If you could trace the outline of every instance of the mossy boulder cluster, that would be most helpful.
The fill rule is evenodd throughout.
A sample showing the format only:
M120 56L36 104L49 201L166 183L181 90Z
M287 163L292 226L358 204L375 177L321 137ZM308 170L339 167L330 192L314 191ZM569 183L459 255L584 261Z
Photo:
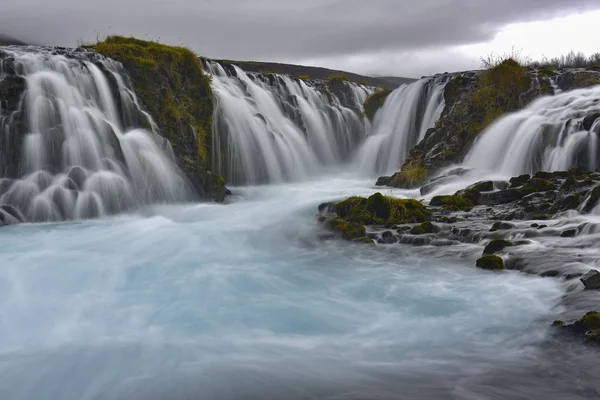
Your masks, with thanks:
M431 214L421 202L413 199L401 199L385 196L380 193L376 193L367 198L357 196L351 197L341 202L324 204L319 209L328 216L322 216L321 222L332 231L340 232L345 239L355 240L367 237L365 225L375 225L390 226L409 223L423 223L430 220Z
M222 201L227 191L224 187L224 179L208 171L211 161L213 100L209 76L203 73L202 65L197 56L190 50L182 47L170 46L155 42L117 36L108 36L105 40L86 47L90 48L97 52L120 61L130 78L137 95L143 106L152 116L159 129L159 133L170 141L179 163L190 179L197 191L206 198Z
M569 324L568 324L563 321L558 320L553 323L553 326L560 328L572 334L585 339L590 342L600 344L600 312L596 311L590 311L580 318Z

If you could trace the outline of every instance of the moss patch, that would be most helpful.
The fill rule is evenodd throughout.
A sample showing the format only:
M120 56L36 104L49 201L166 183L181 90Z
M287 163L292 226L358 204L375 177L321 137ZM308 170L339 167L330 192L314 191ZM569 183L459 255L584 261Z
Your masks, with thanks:
M488 255L478 259L476 262L476 266L483 269L490 270L504 270L504 262L502 258L498 256L492 255Z
M420 223L430 220L431 214L423 204L416 200L412 199L400 199L384 196L380 193L376 193L368 198L353 196L337 204L336 209L336 213L339 218L349 222L355 222L361 224L379 224L383 225L387 224L391 225L409 223Z
M519 102L520 94L528 90L530 82L527 72L527 68L521 65L512 58L508 58L494 67L483 72L478 78L478 87L470 93L468 100L475 110L475 114L481 115L481 120L472 124L467 127L468 134L475 135L488 126L496 119L505 113L519 108Z
M451 195L434 196L429 204L432 206L441 206L444 210L453 211L470 211L474 206L471 200L467 198L461 196Z
M405 188L409 189L419 187L426 183L428 179L428 172L426 168L422 167L413 167L401 171L396 174L394 185L399 188Z
M372 122L376 113L383 105L385 101L388 96L392 91L388 89L381 89L369 95L366 99L363 105L364 115Z
M97 52L120 61L130 77L138 98L146 109L152 116L159 128L159 133L170 141L181 166L186 172L194 174L201 178L203 189L209 191L213 189L223 191L222 179L205 175L211 163L213 99L209 76L204 74L201 63L195 53L186 48L167 45L152 41L146 41L130 37L108 36L103 41L87 46Z
M426 221L414 227L410 230L410 233L414 235L419 235L432 233L436 233L440 231L440 228L437 226L428 221Z
M473 205L479 204L478 201L479 194L482 192L492 191L494 189L494 185L492 181L482 181L484 182L479 182L472 185L463 190L457 192L454 196L459 196L469 200Z

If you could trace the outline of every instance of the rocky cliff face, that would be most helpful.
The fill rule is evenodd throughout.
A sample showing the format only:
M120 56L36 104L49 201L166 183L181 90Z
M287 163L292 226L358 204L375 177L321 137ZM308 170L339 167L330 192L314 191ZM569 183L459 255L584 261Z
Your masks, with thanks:
M557 71L546 68L538 70L525 68L512 60L507 60L497 66L488 70L458 74L446 85L444 93L445 107L439 120L426 134L425 138L411 150L407 159L403 164L399 172L390 177L381 177L378 184L399 187L419 187L439 170L462 161L476 139L482 131L503 114L521 109L540 96L591 86L600 83L598 71L574 70ZM422 179L416 181L405 178L419 175Z
M201 63L196 55L186 48L163 45L159 43L115 36L110 36L103 41L88 47L97 52L121 62L129 77L139 99L156 123L160 134L169 140L177 158L179 165L184 170L196 189L204 198L222 201L228 191L224 187L224 180L218 175L210 172L211 158L213 100L210 79L203 71Z

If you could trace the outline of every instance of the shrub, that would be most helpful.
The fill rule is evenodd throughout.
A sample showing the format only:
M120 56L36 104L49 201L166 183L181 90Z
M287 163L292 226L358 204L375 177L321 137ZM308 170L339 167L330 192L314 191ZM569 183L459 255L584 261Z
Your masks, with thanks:
M328 82L332 85L344 85L342 84L346 81L350 81L351 80L347 77L343 75L334 75L336 76L331 76L327 78Z
M364 113L367 118L372 122L376 113L383 105L385 101L388 96L392 91L388 89L380 89L373 93L368 96L365 101L363 105Z
M308 75L299 75L298 78L302 80L310 80L310 76Z

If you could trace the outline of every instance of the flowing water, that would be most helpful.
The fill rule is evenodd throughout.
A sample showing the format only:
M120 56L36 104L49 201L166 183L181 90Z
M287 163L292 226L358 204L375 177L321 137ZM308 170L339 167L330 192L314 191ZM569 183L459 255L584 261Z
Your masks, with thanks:
M155 133L152 118L141 110L133 91L126 82L120 64L89 52L57 54L52 48L3 48L0 63L0 81L8 76L22 77L26 82L26 90L19 108L14 115L0 115L0 214L2 221L56 221L70 219L90 218L126 211L145 204L188 200L192 197L182 174L173 163L172 151L167 141ZM15 114L22 122L15 123ZM140 129L145 124L149 129Z
M466 265L335 242L318 242L314 214L319 202L347 195L371 193L370 183L337 177L306 183L236 189L237 197L228 205L205 204L148 208L134 215L56 224L13 225L0 230L0 332L0 397L10 399L204 399L329 398L334 399L457 398L503 398L502 382L487 382L497 376L510 381L513 387L524 385L521 374L529 374L535 386L535 367L548 362L544 348L550 341L548 327L563 289L559 281L516 273L492 274ZM568 385L562 394L578 394L578 390Z
M450 258L443 249L429 248L434 258L404 247L381 248L320 240L314 217L319 202L374 192L372 177L364 181L332 169L357 157L356 168L372 173L397 169L411 146L431 127L443 109L443 82L440 77L425 79L393 91L376 117L372 128L360 118L360 106L370 89L344 83L342 92L328 94L322 88L283 76L247 74L237 68L208 62L216 95L214 167L236 183L290 182L237 188L227 204L155 205L188 200L186 183L173 163L169 145L159 138L151 118L142 112L119 64L87 53L63 55L39 48L32 50L5 49L11 64L0 67L0 78L15 74L26 79L27 93L19 109L26 117L21 164L12 165L2 158L9 180L1 185L3 203L4 219L16 215L28 221L75 220L7 226L0 229L0 398L14 400L183 399L528 399L539 396L550 399L582 399L598 397L596 354L578 345L556 340L547 326L562 310L560 299L567 287L561 281L513 272L493 274L472 267L476 246L453 247L462 255ZM0 146L11 146L16 127L13 115L2 115ZM389 194L417 196L416 192L393 191Z

